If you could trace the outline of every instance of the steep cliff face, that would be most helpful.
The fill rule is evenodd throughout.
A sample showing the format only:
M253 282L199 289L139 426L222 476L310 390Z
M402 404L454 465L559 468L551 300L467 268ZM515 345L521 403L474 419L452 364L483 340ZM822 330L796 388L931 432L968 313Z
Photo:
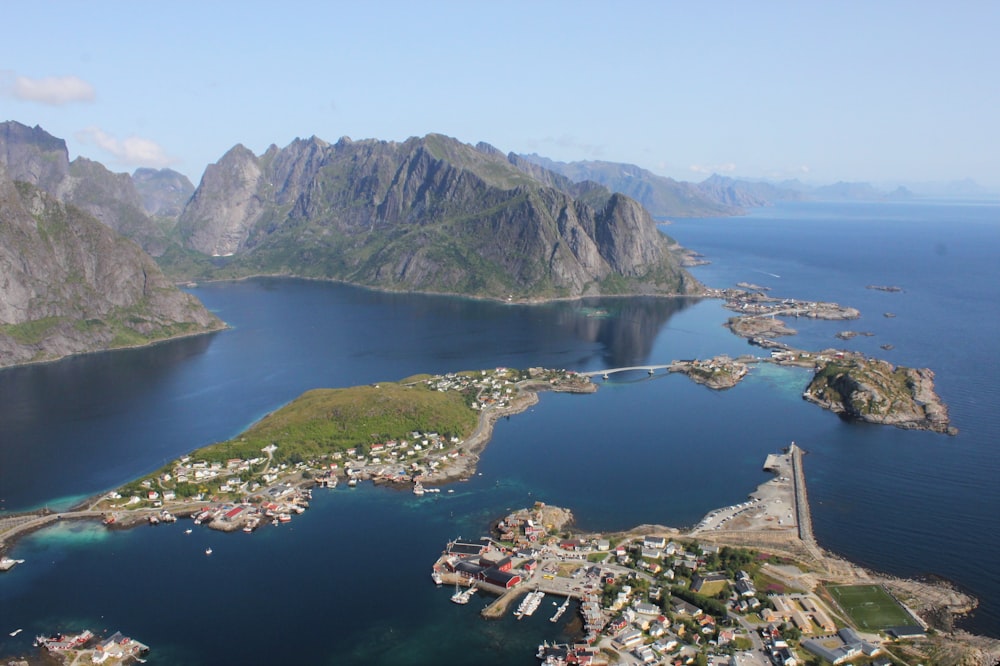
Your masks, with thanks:
M124 173L113 173L100 163L79 156L70 164L65 142L50 135L39 127L31 128L13 121L0 124L0 164L4 164L11 180L29 183L51 194L59 201L73 205L85 211L112 229L134 240L153 256L161 255L168 245L167 236L168 228L153 221L144 210L142 200L131 177Z
M137 246L76 207L59 202L55 197L27 183L13 183L0 165L0 366L54 359L76 353L143 344L178 335L191 334L222 328L222 323L192 297L178 290L164 278L155 263Z
M11 180L27 182L51 192L69 175L69 163L67 147L65 141L52 136L38 126L32 128L14 121L0 123L0 163L6 166L8 175Z
M297 140L282 150L272 146L259 158L239 145L208 170L179 222L186 246L203 254L233 257L226 267L211 274L221 276L272 273L331 278L391 289L462 293L503 298L540 298L605 293L690 293L700 287L673 262L668 243L645 210L632 200L590 184L576 186L554 173L541 181L514 166L502 153L483 144L475 148L439 134L400 143L343 139L332 145L316 138ZM576 187L582 195L576 198L565 190Z
M189 247L205 254L216 256L229 256L237 252L245 244L249 230L257 220L262 208L258 194L262 173L257 157L241 144L229 150L218 163L208 166L200 184L179 220L179 229Z

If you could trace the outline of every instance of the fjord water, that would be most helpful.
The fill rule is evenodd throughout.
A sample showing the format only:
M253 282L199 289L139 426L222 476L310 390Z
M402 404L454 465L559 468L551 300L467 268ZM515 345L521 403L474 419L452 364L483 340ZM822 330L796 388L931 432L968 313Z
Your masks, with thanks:
M848 423L800 399L807 372L761 365L736 389L716 393L678 376L627 375L605 383L596 395L545 395L533 410L499 423L474 479L454 486L456 493L419 497L369 486L317 492L311 509L287 526L228 536L182 524L112 533L90 523L61 525L25 538L12 553L27 562L0 577L0 655L26 651L34 633L79 628L122 630L153 646L150 663L533 663L534 645L563 631L572 613L555 628L544 611L525 621L482 622L477 612L486 599L457 607L429 580L429 567L447 538L477 537L504 511L540 500L570 507L582 529L619 529L642 523L690 526L710 508L739 501L768 475L759 470L765 455L795 440L808 451L805 466L819 543L864 565L901 575L937 574L958 582L983 600L968 628L1000 636L1000 575L994 565L1000 541L997 440L1000 431L994 375L1000 296L995 256L1000 248L1000 206L946 204L797 204L759 210L746 217L675 222L664 230L714 263L694 270L707 285L726 287L743 280L771 287L773 295L838 301L863 311L859 322L790 322L801 333L788 341L802 348L849 347L901 364L932 368L959 434L955 437ZM192 291L233 328L215 335L0 372L0 506L9 511L47 504L58 508L136 477L198 446L226 438L309 388L346 386L470 368L547 366L586 370L757 351L721 327L728 314L716 300L626 299L516 306L456 298L377 293L336 284L267 279L199 286ZM832 335L847 328L875 333L842 343ZM901 294L866 290L868 284L900 285Z

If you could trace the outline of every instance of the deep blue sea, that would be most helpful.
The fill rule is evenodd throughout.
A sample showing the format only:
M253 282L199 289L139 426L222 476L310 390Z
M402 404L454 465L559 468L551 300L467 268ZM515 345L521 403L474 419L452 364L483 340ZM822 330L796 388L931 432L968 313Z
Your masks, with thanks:
M691 526L709 509L741 500L768 476L760 469L766 455L795 441L809 452L804 460L817 538L824 547L862 564L898 575L942 575L980 597L982 606L965 624L974 631L1000 636L1000 483L997 332L1000 328L1000 204L923 202L906 204L791 204L758 210L744 217L677 221L663 230L713 262L693 271L707 285L725 287L744 281L770 286L774 295L835 301L861 309L862 319L851 323L790 321L800 334L787 340L799 348L849 347L904 365L932 368L959 434L954 437L850 423L801 400L808 372L761 365L737 388L717 393L677 376L620 375L592 395L545 394L534 409L499 423L476 476L449 494L423 496L367 486L316 492L312 509L285 526L227 535L177 524L112 533L95 524L64 524L22 539L11 554L27 562L0 577L0 655L28 652L35 633L62 630L121 630L152 646L150 664L488 664L535 663L534 648L542 639L559 639L574 615L553 626L544 612L523 621L484 622L477 615L486 598L459 608L429 579L429 567L448 538L478 536L504 511L540 500L571 508L583 529L619 529L642 523ZM213 335L0 372L0 507L7 512L45 505L57 508L123 483L199 446L229 437L306 390L398 379L412 374L501 366L543 366L587 370L754 350L721 326L730 313L714 300L618 299L517 306L457 298L379 293L341 285L283 278L203 285L191 290L233 328ZM875 333L842 343L833 334L847 328ZM901 286L901 294L868 290L868 284ZM609 310L608 318L587 317L595 306Z

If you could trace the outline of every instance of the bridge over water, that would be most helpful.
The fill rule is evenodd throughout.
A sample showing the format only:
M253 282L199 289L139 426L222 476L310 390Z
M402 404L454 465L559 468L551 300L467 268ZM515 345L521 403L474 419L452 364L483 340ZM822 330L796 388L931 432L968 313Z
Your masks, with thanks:
M645 371L650 375L655 374L656 370L670 369L674 364L661 364L659 365L646 365L625 367L613 368L601 370L577 373L590 377L601 376L606 379L612 374L633 371Z

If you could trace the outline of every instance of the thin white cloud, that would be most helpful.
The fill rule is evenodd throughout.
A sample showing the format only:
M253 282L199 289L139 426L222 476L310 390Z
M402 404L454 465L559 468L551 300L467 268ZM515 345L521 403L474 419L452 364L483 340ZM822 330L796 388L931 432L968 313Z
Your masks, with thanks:
M691 165L689 168L690 171L701 174L724 173L733 173L736 169L736 164L731 162L727 163L715 165Z
M89 83L75 76L49 77L36 79L18 75L14 75L11 82L4 86L8 95L23 100L58 106L75 102L93 102L96 95L93 86Z
M76 134L76 138L84 143L92 144L112 155L121 164L154 167L164 167L174 162L160 145L151 140L136 136L131 136L121 140L95 126L91 126Z

